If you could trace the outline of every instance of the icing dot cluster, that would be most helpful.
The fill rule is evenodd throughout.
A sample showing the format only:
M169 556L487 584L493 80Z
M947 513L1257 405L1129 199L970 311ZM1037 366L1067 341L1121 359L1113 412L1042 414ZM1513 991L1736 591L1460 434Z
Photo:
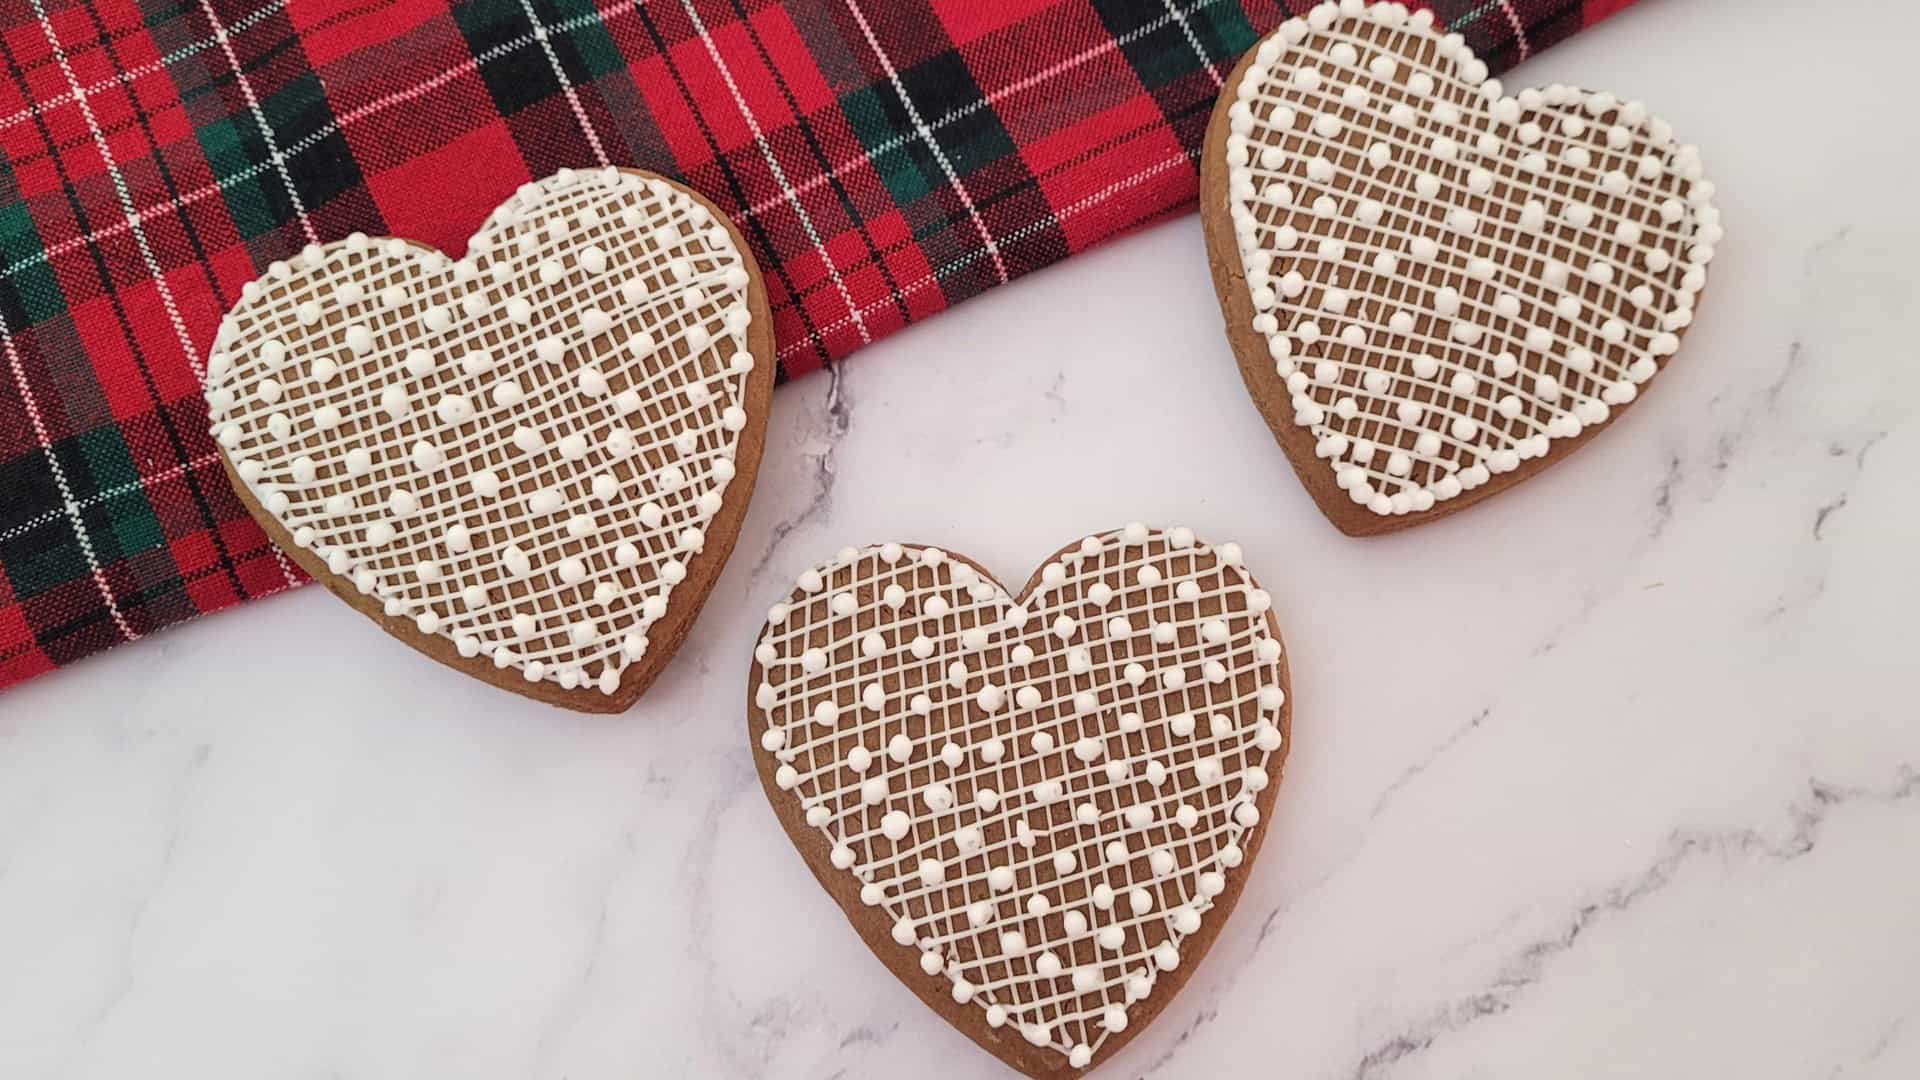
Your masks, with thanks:
M1429 11L1348 2L1320 4L1260 42L1229 107L1228 205L1259 333L1290 395L1294 421L1314 433L1317 450L1353 501L1383 515L1422 512L1547 453L1631 401L1677 347L1723 230L1697 153L1639 103L1558 85L1507 94L1457 34L1442 34Z
M1281 642L1271 633L1268 596L1244 570L1236 544L1207 546L1186 529L1154 530L1138 524L1084 540L1045 566L1031 595L1020 604L970 564L932 548L892 544L854 550L802 575L789 599L774 606L757 647L752 726L761 751L777 758L776 785L791 794L829 847L831 864L858 879L864 903L884 910L900 948L917 951L923 972L944 978L953 999L1082 1067L1169 970L1223 889L1260 817L1258 797L1279 771L1285 698Z
M733 461L753 358L747 349L749 274L724 224L684 191L663 181L610 169L561 173L523 187L491 215L460 260L402 240L355 236L271 265L224 321L207 366L211 430L256 501L333 572L382 602L384 611L532 681L614 692L627 665L645 653L648 628L662 616L735 472Z

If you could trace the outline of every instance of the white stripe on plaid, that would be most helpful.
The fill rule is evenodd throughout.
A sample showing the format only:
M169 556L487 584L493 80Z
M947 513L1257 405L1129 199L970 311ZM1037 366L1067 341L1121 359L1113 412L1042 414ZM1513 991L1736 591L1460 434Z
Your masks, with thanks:
M936 131L1024 91L1038 86L1165 28L1177 17L1182 18L1225 0L1199 0L1171 15L1160 16L1124 33L1112 36L1054 65L991 91L983 91L981 96L928 122L928 130ZM918 130L896 134L875 144L824 173L814 175L796 186L796 192L805 193L820 185L839 178L843 170L869 163L875 158L910 144L922 137ZM758 216L785 200L782 196L748 207L748 216Z
M1120 35L1115 35L1058 63L994 90L927 122L927 130L936 131L997 104L1021 92L1055 79L1092 60L1097 60L1170 25L1176 15L1162 15ZM825 173L806 179L792 189L802 193L839 178L842 171L878 158L920 139L919 131L903 131L899 134L884 138ZM755 217L785 202L785 198L771 198L746 210L749 217ZM1177 13L1181 18L1218 3L1222 0L1200 0ZM1009 233L1002 241L1012 238Z
M119 608L115 595L103 571L80 514L80 505L75 501L70 483L53 450L49 435L4 316L0 313L0 346L4 347L13 376L40 449L48 463L51 474L60 492L63 510L90 570L90 574L123 641L132 641L141 637L132 628Z
M1173 0L1162 0L1171 18L1177 22L1193 54L1216 87L1224 87L1223 75L1210 64L1199 39L1184 15L1177 8Z
M138 214L116 158L46 12L44 0L31 0L41 30L87 124L114 189L123 214L130 224L134 240L187 360L196 377L204 380L204 362L188 331L165 275L143 229L134 221ZM297 582L291 563L275 548L274 558L289 586ZM103 590L108 589L105 577L99 579ZM64 497L71 503L71 492L66 492ZM89 549L88 560L93 563L93 555ZM122 628L131 631L121 619Z
M530 0L521 0L521 6L533 28L533 35L541 47L570 107L587 139L599 165L606 166L611 163L598 136L586 114L573 84L566 74L556 52L551 43L549 30L540 20L533 8Z
M134 80L165 69L173 64L214 46L218 41L210 37L189 42L153 60L115 72L112 76L82 87L80 93L91 95L118 85L129 86ZM34 102L30 105L0 119L0 130L28 120L38 111L43 115L48 111L75 98L75 93L69 90ZM233 22L229 28L229 34L238 34L280 11L287 0L263 0L259 7Z
M232 46L230 34L220 21L209 0L200 0L201 7L215 32L215 38L220 45L267 148L271 162L278 173L304 233L310 242L318 242L319 238L286 167L286 159L279 147L278 142L255 93ZM196 374L204 376L197 354L194 358Z
M1008 98L1048 82L1172 24L1177 15L1183 18L1224 0L1199 0L1192 4L1095 45L1052 66L997 89L926 123L933 133ZM343 113L286 147L283 155L291 160L353 124L390 107L412 101L448 83L537 42L531 32L496 44L412 87L369 102ZM117 236L146 221L167 215L256 177L272 165L263 163L244 168L166 203L147 208L129 221L122 221L36 251L0 269L0 277L10 277L73 250ZM861 165L922 138L918 130L892 136L772 197L748 208L747 217L758 217L800 195L838 179L845 170ZM547 25L547 30L565 33L598 23L605 26L605 17L634 13L631 7L610 6L589 15L579 15ZM1011 233L999 242L1014 239Z
M1115 195L1144 183L1174 168L1195 166L1192 157L1183 153L1162 160L1126 176L1061 208L1048 218L1037 219L1007 233L1001 240L1011 243L1025 238L1040 230L1074 217L1103 203ZM974 262L984 253L984 249L977 248L929 270L926 274L901 284L897 291L861 308L862 313L893 305L895 297L904 298L937 285L945 276ZM788 343L777 348L776 355L782 359L807 349L812 344L807 339ZM848 318L842 318L816 327L816 334L823 336L847 324Z
M416 85L369 102L333 118L286 147L282 155L290 161L358 121L393 106L411 101L449 82L536 43L536 37L530 32L490 47ZM21 271L48 262L52 257L115 237L150 220L161 218L258 176L273 166L269 161L245 167L165 203L146 208L132 217L47 247L0 269L0 276L12 276ZM569 31L596 24L604 24L600 13L577 16L549 25L548 30Z
M64 48L57 36L46 11L44 0L31 0L42 32L84 118L107 171L126 220L132 224L138 213L132 202L131 194L102 129L72 68ZM181 346L197 377L204 375L204 368L178 309L164 274L143 230L134 223L131 230L138 250L154 283Z
M849 12L853 15L871 49L887 75L916 131L925 142L974 223L991 258L999 281L1005 284L1009 279L999 248L982 218L969 192L913 102L891 59L882 47L872 30L857 0L846 0Z
M1499 6L1513 29L1518 50L1518 60L1524 61L1529 55L1530 51L1523 22L1519 17L1510 0L1499 0Z
M220 456L217 450L183 462L179 462L159 472L94 492L82 498L65 503L61 510L48 510L19 522L0 532L0 544L23 536L61 516L69 507L75 513L145 488L149 484L163 482L190 471L196 471L218 462Z
M838 269L827 252L823 240L768 143L755 115L740 90L708 29L691 0L682 0L682 5L700 36L710 57L727 85L738 110L747 124L775 180L780 186L794 209L803 229L837 290L863 344L871 343L872 337Z
M797 196L837 179L844 170L861 165L1006 99L1046 83L1224 0L1198 0L1073 55L1050 67L1002 87L928 122L925 133L918 130L893 136L796 185L784 185L781 194L748 208L747 216L757 218L785 202L799 208ZM339 115L286 148L285 156L291 160L361 119L418 98L447 83L538 42L530 32L494 45L410 88L371 101ZM258 175L269 166L262 164L247 168L120 222L43 249L0 269L0 276L11 276L72 250L116 236L148 219L172 213ZM1057 211L1052 218L1033 221L999 238L1001 245L1021 239L1055 222L1065 220L1190 159L1172 158L1145 169ZM847 314L815 328L821 337L853 323L865 341L870 341L863 315L893 303L892 297L867 305L854 305L837 272L832 273L847 306ZM597 23L605 26L611 16L637 14L634 8L617 3L598 7L596 11L543 25L549 31L569 32ZM897 295L907 297L939 283L945 276L975 261L983 253L977 250L958 257L901 286ZM782 359L816 347L811 339L784 342L777 353Z

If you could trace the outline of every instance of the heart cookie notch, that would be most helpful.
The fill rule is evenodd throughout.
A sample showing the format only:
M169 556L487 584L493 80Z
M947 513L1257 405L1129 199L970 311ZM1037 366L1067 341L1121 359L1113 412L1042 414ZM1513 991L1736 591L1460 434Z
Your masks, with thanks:
M562 172L522 188L492 213L458 259L401 239L348 238L273 264L224 319L207 364L210 425L241 501L295 563L396 637L446 664L513 691L572 709L622 711L657 675L686 633L733 545L760 458L774 369L768 300L749 251L732 224L700 196L659 176L619 169Z
M1202 210L1210 262L1232 345L1248 389L1306 487L1335 526L1352 535L1380 533L1436 519L1519 483L1583 444L1633 402L1679 347L1722 231L1697 151L1638 103L1560 85L1508 94L1459 37L1435 27L1431 11L1349 2L1322 4L1261 40L1227 80L1203 151Z
M763 786L796 847L874 953L919 997L981 1046L1031 1076L1068 1074L1107 1059L1155 1017L1203 958L1238 897L1270 815L1291 730L1287 667L1269 598L1244 567L1236 544L1206 545L1185 528L1162 531L1135 524L1062 548L1014 598L973 561L930 547L898 543L853 550L801 575L795 591L772 608L751 669L748 725Z

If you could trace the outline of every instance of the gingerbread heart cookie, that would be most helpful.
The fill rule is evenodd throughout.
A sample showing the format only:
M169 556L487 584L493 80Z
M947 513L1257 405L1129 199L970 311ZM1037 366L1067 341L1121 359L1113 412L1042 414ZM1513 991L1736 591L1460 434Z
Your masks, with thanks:
M751 668L748 724L765 790L796 847L870 947L918 996L976 1042L1030 1076L1064 1073L1103 1061L1154 1018L1202 959L1238 897L1276 793L1290 728L1287 666L1269 602L1232 544L1206 545L1185 528L1160 531L1136 524L1062 548L1014 598L974 563L936 548L894 543L854 550L802 575L791 597L773 606Z
M1203 153L1202 210L1214 282L1245 383L1304 484L1333 524L1351 535L1378 533L1436 519L1523 481L1592 438L1633 402L1679 348L1722 231L1697 151L1638 103L1558 85L1509 94L1457 35L1441 32L1429 11L1349 2L1322 4L1263 38L1227 80Z
M207 366L210 425L241 499L270 535L305 570L401 640L455 668L540 700L588 711L624 710L658 673L690 626L733 544L759 461L774 367L767 300L750 252L730 223L700 196L665 179L629 170L567 171L523 187L488 218L458 260L404 240L354 236L273 264L224 319Z

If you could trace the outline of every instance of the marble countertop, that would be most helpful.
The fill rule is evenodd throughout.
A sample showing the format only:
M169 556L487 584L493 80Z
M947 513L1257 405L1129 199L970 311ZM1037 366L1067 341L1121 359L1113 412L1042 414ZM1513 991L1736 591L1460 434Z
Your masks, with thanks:
M1811 15L1806 3L1650 0L1520 69L1509 84L1566 80L1646 99L1703 151L1729 230L1681 357L1612 432L1541 478L1468 513L1387 539L1350 541L1322 521L1247 400L1221 333L1195 218L1164 224L963 306L777 393L766 464L737 552L676 663L626 716L569 715L470 682L391 643L317 588L277 597L118 649L0 696L0 1077L794 1077L1001 1074L1001 1068L914 1000L860 944L776 826L744 737L745 670L764 611L798 571L845 544L915 538L967 552L1015 582L1064 541L1135 518L1237 540L1274 595L1295 670L1296 741L1267 842L1236 915L1182 995L1102 1075L1332 1078L1737 1076L1744 1079L1920 1076L1920 734L1912 614L1920 600L1920 343L1920 206L1908 50L1920 33L1915 7L1863 0Z

